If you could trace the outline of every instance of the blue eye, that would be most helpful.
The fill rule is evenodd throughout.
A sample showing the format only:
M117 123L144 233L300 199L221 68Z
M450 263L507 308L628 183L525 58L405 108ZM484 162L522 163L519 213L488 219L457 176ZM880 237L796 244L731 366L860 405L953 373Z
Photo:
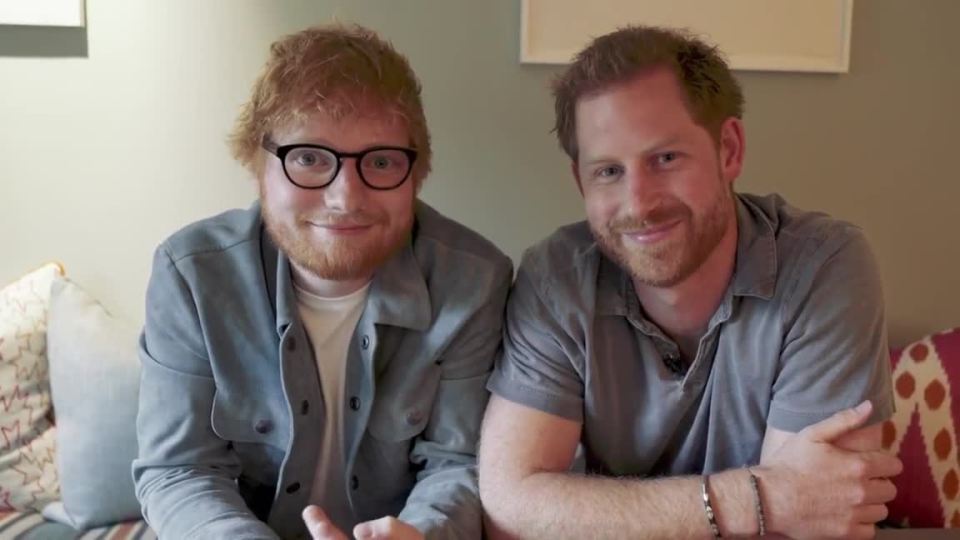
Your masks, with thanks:
M385 157L381 156L377 156L371 160L371 165L376 168L380 169L384 169L388 168L392 165L392 161Z
M615 165L608 165L596 169L593 176L599 179L607 179L607 180L615 178L622 174L623 170L621 166Z
M664 152L657 155L655 159L658 165L667 165L674 162L679 158L679 154L676 152Z
M320 149L306 148L299 148L289 153L286 158L287 164L301 168L309 168L328 169L335 166L335 158L326 151Z
M318 160L316 156L317 155L304 153L297 157L296 160L297 164L304 166L312 166L316 164Z

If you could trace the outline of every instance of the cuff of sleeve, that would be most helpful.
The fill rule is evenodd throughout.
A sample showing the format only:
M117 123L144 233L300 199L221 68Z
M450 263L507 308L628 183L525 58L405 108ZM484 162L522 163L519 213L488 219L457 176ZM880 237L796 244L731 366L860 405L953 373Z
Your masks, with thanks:
M412 526L421 532L426 540L467 540L481 537L482 525L482 516L478 499L475 505L466 504L453 509L451 514L446 514L435 508L424 507L419 505L415 508L405 507L397 517L401 521Z
M790 410L771 404L767 420L768 425L780 430L795 433L800 431L808 426L824 420L840 410L832 412L825 411L803 412ZM891 395L869 397L874 406L870 417L864 425L873 425L889 419L895 411L895 406ZM849 407L857 406L856 402Z
M510 379L497 370L488 381L487 389L500 397L516 403L577 422L583 422L583 398L563 396L547 392L540 388L535 387Z

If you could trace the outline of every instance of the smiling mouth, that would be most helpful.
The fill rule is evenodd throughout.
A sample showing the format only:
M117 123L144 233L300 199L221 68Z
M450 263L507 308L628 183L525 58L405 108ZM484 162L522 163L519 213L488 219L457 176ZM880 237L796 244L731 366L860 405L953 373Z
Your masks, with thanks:
M633 242L643 244L653 243L663 239L672 232L675 227L679 225L683 220L677 219L671 221L650 226L637 230L633 230L619 231L619 234Z
M307 222L312 227L320 229L337 234L338 233L346 234L365 231L373 227L373 223L325 223Z

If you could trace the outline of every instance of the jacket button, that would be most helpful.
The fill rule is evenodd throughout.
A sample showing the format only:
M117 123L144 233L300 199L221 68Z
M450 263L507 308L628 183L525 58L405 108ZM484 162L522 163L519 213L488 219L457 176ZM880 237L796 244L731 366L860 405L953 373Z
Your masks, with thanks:
M359 485L359 481L358 477L355 475L351 477L350 484L351 489L354 490L358 489Z
M422 413L418 410L415 410L408 413L406 417L406 421L410 426L416 425L422 421L423 417Z
M350 408L354 411L358 411L360 409L361 403L360 399L358 397L354 396L350 398L349 403Z
M368 349L369 347L370 340L368 335L363 335L361 341L361 345L364 350Z
M294 336L289 336L287 341L286 344L286 348L288 352L292 352L295 351L296 347L296 340Z
M296 492L300 489L300 483L298 482L293 482L292 484L288 485L285 491L289 494L292 494Z
M254 428L257 433L264 434L268 433L272 428L272 423L266 419L262 419L255 424Z

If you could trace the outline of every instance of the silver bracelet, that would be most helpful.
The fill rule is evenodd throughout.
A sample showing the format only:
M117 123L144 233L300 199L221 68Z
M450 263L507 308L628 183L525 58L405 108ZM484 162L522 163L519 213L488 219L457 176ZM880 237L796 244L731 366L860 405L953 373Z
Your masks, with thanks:
M766 532L765 518L763 510L762 501L759 488L758 479L751 469L747 468L750 480L750 484L754 495L754 499L755 507L759 529L759 536L765 536Z
M702 475L701 492L705 513L714 538L718 539L722 538L720 531L715 518L715 513L711 505L708 486L708 475Z

